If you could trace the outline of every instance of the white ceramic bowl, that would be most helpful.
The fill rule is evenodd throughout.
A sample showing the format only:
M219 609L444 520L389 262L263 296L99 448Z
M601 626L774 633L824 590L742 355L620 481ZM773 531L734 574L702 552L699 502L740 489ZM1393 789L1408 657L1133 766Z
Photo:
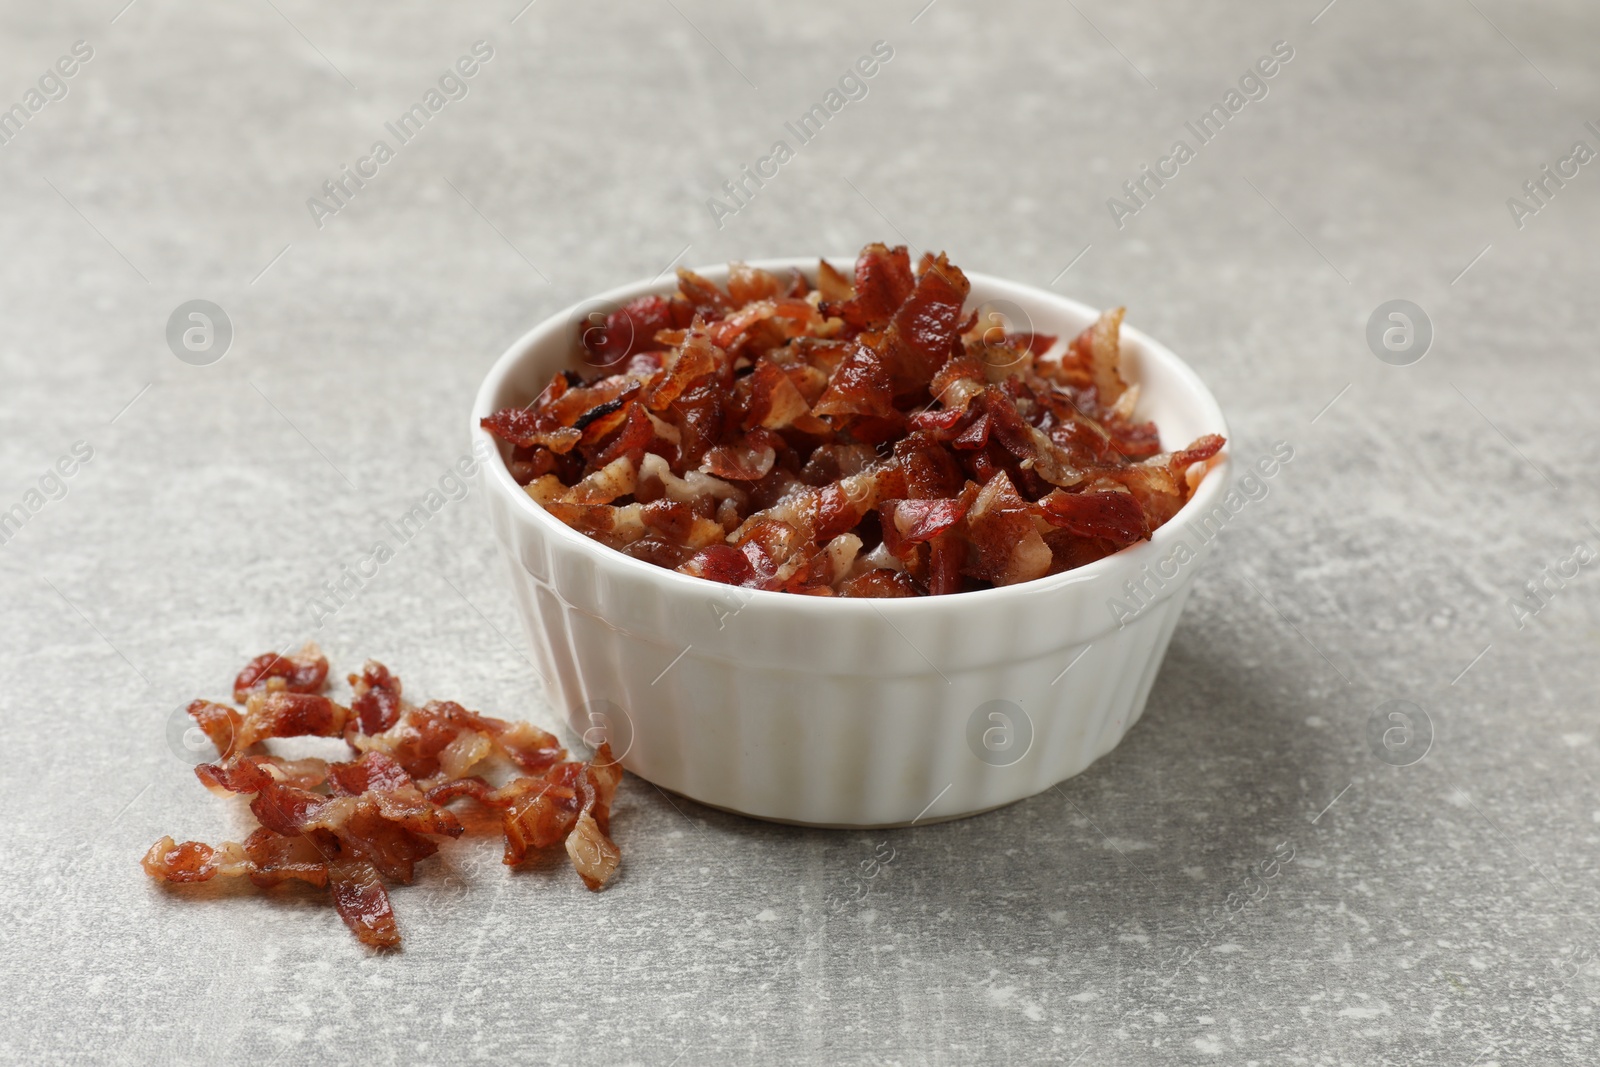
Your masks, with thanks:
M500 461L486 465L487 498L535 661L554 701L591 744L607 736L626 769L662 787L709 805L770 820L834 826L881 826L935 821L977 813L1027 797L1080 772L1116 745L1140 715L1209 540L1201 521L1218 507L1229 475L1225 458L1211 469L1187 505L1147 541L1079 569L1009 587L937 597L886 600L822 598L728 587L637 561L572 530L531 501ZM475 449L498 448L478 421L504 406L527 403L562 367L579 366L576 326L586 310L676 288L671 276L616 289L547 319L520 339L495 363L478 394L471 421ZM1217 403L1193 371L1171 352L1135 329L1123 327L1123 375L1143 386L1138 415L1155 419L1169 451L1205 433L1227 434ZM970 273L970 305L995 300L1040 331L1070 337L1096 319L1096 311L1047 291ZM816 259L761 260L767 269L799 268L815 279ZM722 283L726 268L699 270Z

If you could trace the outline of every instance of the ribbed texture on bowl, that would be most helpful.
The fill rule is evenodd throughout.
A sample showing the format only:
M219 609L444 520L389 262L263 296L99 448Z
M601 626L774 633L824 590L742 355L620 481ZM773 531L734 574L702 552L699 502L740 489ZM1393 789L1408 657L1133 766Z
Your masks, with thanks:
M1100 601L1092 603L1103 624L1089 642L1064 642L1029 655L955 667L940 653L972 639L974 630L1003 638L1005 632L1074 631L1056 613L1074 605L1039 603L1037 616L1012 609L949 616L945 633L921 652L876 612L835 623L829 644L849 648L865 672L841 671L829 658L797 651L815 647L812 620L792 619L793 666L783 667L700 652L684 616L705 609L704 604L655 595L635 604L626 629L581 606L607 602L609 591L592 568L564 568L562 591L534 575L556 569L553 549L540 530L519 521L499 495L491 497L514 588L538 669L575 733L606 724L627 770L703 803L769 819L828 825L890 825L978 812L1031 795L1079 772L1116 745L1139 716L1188 591L1187 580L1119 630ZM968 742L968 720L979 707L997 699L1019 706L1031 724L1032 742L1016 762L996 767L977 758ZM757 625L742 612L725 620L729 628ZM607 724L587 717L595 709L627 720Z
M643 564L575 533L532 503L500 464L489 464L487 499L537 668L573 729L593 743L607 736L628 771L703 803L768 819L835 826L877 826L930 821L979 812L1029 796L1079 772L1118 743L1140 714L1208 543L1197 521L1220 503L1227 465L1215 466L1188 505L1149 541L1075 571L1006 589L915 600L849 601L733 589ZM1126 330L1131 376L1147 385L1140 412L1157 420L1168 448L1226 428L1212 398L1181 360L1136 331ZM526 402L571 356L570 311L534 329L501 358L480 391L473 422L505 404ZM1074 333L1094 319L1093 310L1037 290L971 274L974 299L1007 299L1026 309L1041 332ZM597 298L610 303L672 287L670 281L631 286ZM1131 618L1112 610L1115 601L1138 608ZM1187 559L1168 567L1181 542ZM1130 580L1146 590L1134 600Z

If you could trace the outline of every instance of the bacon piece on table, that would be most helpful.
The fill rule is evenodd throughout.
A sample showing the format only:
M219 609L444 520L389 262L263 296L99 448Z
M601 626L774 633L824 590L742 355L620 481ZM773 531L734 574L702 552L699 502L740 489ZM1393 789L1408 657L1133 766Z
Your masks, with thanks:
M328 671L328 661L314 642L307 642L299 651L286 656L271 652L256 657L239 672L234 684L234 700L243 704L251 691L271 685L271 679L281 679L286 690L299 693L318 693L324 687Z
M419 708L403 701L400 680L382 664L371 659L350 680L357 694L349 710L321 695L289 691L280 674L246 690L245 712L199 699L188 709L219 750L219 760L195 768L197 778L214 791L248 796L250 809L260 824L242 844L226 840L217 846L163 837L146 852L141 864L150 877L179 886L241 875L263 889L293 880L327 890L339 915L361 942L376 948L397 948L401 937L385 882L408 884L416 877L417 864L438 852L438 839L463 837L467 829L446 804L465 797L500 813L507 864L520 863L530 851L562 843L586 887L598 891L615 872L621 855L609 834L610 807L622 772L603 744L590 762L571 760L554 736L530 724L485 716L451 701L431 701ZM293 759L259 750L259 741L290 736L341 738L356 757L345 761L308 757ZM750 531L750 543L765 553L782 549L774 519ZM499 787L475 769L497 767L513 776Z

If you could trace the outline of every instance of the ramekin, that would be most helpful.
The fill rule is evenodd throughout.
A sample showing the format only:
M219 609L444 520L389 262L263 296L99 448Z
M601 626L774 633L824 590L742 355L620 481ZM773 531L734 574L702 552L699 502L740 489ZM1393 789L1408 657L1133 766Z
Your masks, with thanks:
M825 598L732 588L637 561L572 530L531 500L506 469L504 452L478 422L503 406L526 403L563 367L578 366L577 325L587 311L676 288L670 276L617 288L552 316L520 338L496 362L479 390L472 415L473 447L495 449L503 459L486 465L486 499L537 670L572 728L592 744L607 738L626 769L661 787L705 804L763 819L840 828L918 824L978 813L1030 796L1080 772L1115 746L1138 719L1215 527L1207 524L1227 488L1227 459L1215 462L1188 504L1149 540L1079 569L1014 586L938 597L885 600ZM1196 374L1172 352L1134 328L1123 327L1123 375L1142 386L1138 414L1158 422L1164 449L1180 448L1204 433L1228 433L1218 405ZM989 300L1038 331L1071 337L1095 319L1097 311L1053 293L971 272L971 307ZM815 279L816 258L759 261L767 269L798 268ZM721 283L728 272L720 265L698 271Z

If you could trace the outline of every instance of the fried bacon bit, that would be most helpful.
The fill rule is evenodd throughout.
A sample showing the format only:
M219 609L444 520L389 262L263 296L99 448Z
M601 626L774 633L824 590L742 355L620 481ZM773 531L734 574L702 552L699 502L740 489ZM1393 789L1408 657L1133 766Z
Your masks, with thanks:
M998 471L977 496L967 517L971 549L968 574L1004 586L1034 579L1048 573L1052 556L1033 520L1033 510L1017 491L1004 471Z
M565 839L565 850L586 886L593 891L599 891L620 863L620 851L598 824L592 813L586 810L580 814L572 830Z
M949 359L960 330L961 313L970 285L960 270L949 263L942 253L919 277L915 289L895 313L884 340L885 356L898 395L925 388L932 377Z
M1131 493L1118 487L1102 491L1071 493L1055 490L1038 500L1039 514L1052 526L1084 538L1100 538L1121 543L1127 543L1149 537L1149 530L1145 512Z
M340 705L323 695L286 692L270 692L266 694L252 694L248 701L243 730L235 744L242 748L266 737L315 736L327 737L341 735L350 713L348 708Z
M840 272L825 260L819 262L818 291L825 307L832 307L850 300L854 297L854 285L851 279Z
M756 481L764 477L773 467L782 441L767 429L758 428L743 435L731 444L716 447L708 451L702 461L701 469L715 477L736 481Z
M269 737L316 736L329 737L342 735L351 710L320 694L302 693L269 688L249 691L245 713L204 700L196 700L189 705L188 712L222 755L243 750Z
M351 674L348 679L356 694L350 708L357 716L360 733L375 734L390 728L398 719L401 701L401 683L384 665L374 660L367 660L360 675Z
M381 752L397 762L405 772L418 779L434 779L442 773L456 778L493 750L520 768L531 772L541 770L564 758L565 753L554 736L525 722L511 723L475 713L452 701L430 701L421 708L407 707L393 726L379 734L347 737L352 747L363 752ZM479 752L475 741L470 749L463 744L463 737L479 736L488 747ZM471 760L463 758L469 751L477 753Z
M1146 539L1185 504L1224 442L1213 434L1168 454L1153 423L1136 419L1140 388L1121 377L1121 308L1111 309L1073 339L1010 330L993 305L968 306L969 280L944 255L924 254L914 270L906 248L874 244L863 249L850 276L822 261L815 286L737 263L730 266L726 291L692 271L680 271L675 295L644 297L580 328L579 343L596 376L564 371L527 406L496 412L482 424L510 447L509 468L530 496L564 523L638 559L726 585L806 594L874 597L939 595L1011 584L1077 567ZM222 708L195 716L214 739L245 727ZM353 709L368 737L395 728L396 719L367 721L366 698L359 695Z
M679 268L676 273L679 280L679 291L681 298L699 314L708 319L720 319L734 307L734 302L712 282L686 268Z
M835 369L829 379L827 388L813 409L814 414L826 416L862 415L889 416L893 411L893 393L889 372L879 354L867 346L858 344Z
M1063 361L1063 368L1072 376L1084 380L1096 390L1097 400L1102 407L1109 408L1117 401L1127 387L1119 373L1120 353L1119 332L1125 309L1117 308L1102 315L1099 320L1077 336L1070 345L1070 358Z
M962 520L971 502L958 497L949 499L896 500L879 505L880 523L885 545L892 554L903 558L912 547L925 543Z
M554 736L529 724L487 717L450 701L431 701L419 708L404 702L400 680L382 664L369 659L359 675L348 676L356 694L349 710L321 695L286 690L283 675L263 673L257 660L239 678L257 674L242 690L245 712L199 699L188 710L218 749L219 760L196 768L197 777L212 790L247 796L260 826L241 844L229 841L215 846L163 837L143 856L142 867L154 879L182 885L241 875L263 889L291 880L326 889L340 917L362 943L377 949L397 949L402 942L386 883L410 884L418 863L438 852L437 838L460 838L467 830L447 805L463 798L500 813L507 865L520 864L534 850L562 843L583 884L596 892L613 876L621 854L610 836L609 811L623 772L603 744L590 762L570 760ZM258 744L273 737L308 736L343 737L355 759L330 762L317 758L288 759L260 751ZM509 769L510 779L497 787L475 770Z
M809 410L803 396L786 373L772 361L763 357L756 362L754 372L746 379L750 384L749 400L744 420L746 429L756 426L772 429L780 429L792 425Z
M328 864L328 881L334 905L340 917L362 943L375 948L399 948L401 940L389 896L372 864L357 858L340 857Z
M489 800L492 805L503 806L503 822L506 844L504 863L514 865L523 862L529 850L541 848L567 839L576 829L581 816L593 817L598 809L600 819L608 819L609 806L619 775L610 758L609 748L603 745L597 752L594 764L565 763L556 765L539 778L521 778L499 791ZM607 827L597 824L607 852L615 852L615 847L605 835ZM591 889L598 889L605 879L589 882L595 870L592 866L584 876ZM569 852L576 863L580 861L569 845Z
M598 315L593 316L580 327L580 341L587 353L588 361L596 366L609 368L638 353L661 347L656 340L657 332L687 325L689 308L659 296L644 296L630 302L597 322Z
M880 243L867 246L857 259L852 296L836 307L829 305L826 310L843 318L849 325L862 330L878 329L884 326L907 299L915 284L911 271L907 249L903 245L891 249ZM824 277L837 276L830 265Z
M569 452L582 438L581 429L559 426L547 429L539 425L539 416L530 410L519 408L508 408L484 420L483 425L500 438L524 448L541 447L558 454Z
M318 788L329 780L330 768L326 760L314 757L299 759L289 759L273 755L260 755L252 757L256 763L265 767L274 778L288 785L307 790Z
M224 842L214 848L198 842L175 843L170 837L164 837L153 846L142 860L142 867L152 877L179 884L206 881L216 877L247 876L257 887L268 888L294 879L319 888L327 884L327 858L309 838L287 837L260 826L244 843Z
M169 836L164 836L150 848L141 862L144 869L150 876L176 883L202 882L213 878L218 871L214 850L208 845L191 841L178 844Z
M226 755L232 751L242 726L243 716L232 708L198 698L187 707L187 711L220 754Z
M285 657L271 651L255 658L238 674L234 684L234 700L242 704L251 691L271 685L271 679L281 679L281 685L289 691L299 693L318 693L324 687L328 671L328 661L314 642L308 642L296 653Z
M912 579L905 572L884 568L874 568L844 582L840 591L844 596L874 598L899 598L917 596L918 591Z

